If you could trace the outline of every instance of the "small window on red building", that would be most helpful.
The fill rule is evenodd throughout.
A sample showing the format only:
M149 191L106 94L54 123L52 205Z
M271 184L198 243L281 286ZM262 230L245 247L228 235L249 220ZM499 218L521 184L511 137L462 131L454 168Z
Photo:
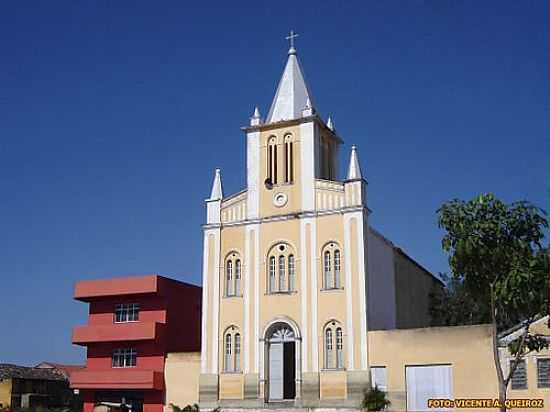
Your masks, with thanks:
M115 323L134 322L139 320L139 304L135 303L131 303L129 304L120 304L116 305L115 312Z
M117 349L113 352L112 361L112 368L120 368L135 367L137 362L137 351L134 349Z

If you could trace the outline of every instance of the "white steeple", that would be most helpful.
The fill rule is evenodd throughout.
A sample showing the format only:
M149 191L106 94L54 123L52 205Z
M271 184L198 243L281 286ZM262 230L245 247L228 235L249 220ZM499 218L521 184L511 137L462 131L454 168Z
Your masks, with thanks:
M294 46L294 38L298 36L291 31L290 36L286 38L292 41L288 53L288 59L265 123L272 123L283 120L289 120L301 118L309 100L309 108L313 108L311 94L306 84L301 66L298 60L296 50Z
M356 151L356 146L354 145L353 144L352 148L350 160L348 168L347 179L350 180L356 179L360 179L362 178L362 174L358 158Z
M329 115L327 122L327 124L326 124L328 128L332 131L334 131L334 125L332 120L330 116Z
M261 124L261 116L258 107L256 106L253 114L251 118L250 119L250 125L253 126L257 126Z
M208 200L221 200L223 197L223 191L221 178L220 169L216 169L210 197Z

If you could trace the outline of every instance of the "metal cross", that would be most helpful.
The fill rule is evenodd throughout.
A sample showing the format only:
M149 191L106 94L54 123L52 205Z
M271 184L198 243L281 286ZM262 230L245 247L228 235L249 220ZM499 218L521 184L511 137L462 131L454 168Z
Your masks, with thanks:
M289 34L290 35L285 38L290 41L290 48L294 48L294 39L299 36L299 35L292 30L291 30Z

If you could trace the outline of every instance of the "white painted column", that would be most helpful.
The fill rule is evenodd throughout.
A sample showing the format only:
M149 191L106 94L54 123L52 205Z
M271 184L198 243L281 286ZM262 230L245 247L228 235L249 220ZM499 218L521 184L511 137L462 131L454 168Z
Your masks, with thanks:
M296 338L295 345L295 369L296 373L295 381L296 400L301 398L302 372L302 352L301 354L302 342L300 338Z
M308 219L300 219L300 267L301 279L300 284L301 306L301 318L302 338L303 346L307 351L308 345L308 296L307 291L309 290L309 286L307 280L308 265L307 246L307 235ZM308 361L307 356L303 355L302 358L302 372L308 372Z
M246 210L248 219L255 219L259 217L259 196L260 174L260 131L254 131L247 134L247 206Z
M319 349L318 324L318 304L317 259L317 239L316 222L315 218L311 218L311 259L310 263L311 267L311 337L312 371L315 372L319 371Z
M262 352L260 346L260 302L259 304L260 296L260 275L261 261L263 258L260 251L260 224L255 224L250 226L253 228L254 254L254 353L255 358L254 367L254 372L258 373L261 364L260 355Z
M211 337L212 341L212 352L211 373L216 374L220 371L218 370L219 358L219 314L220 292L220 256L221 238L220 240L221 230L218 228L214 229L211 229L214 236L214 254L212 264L209 270L212 281L213 296L212 297L212 333Z
M312 121L300 124L300 159L301 169L299 179L301 179L301 209L305 211L311 211L315 209L315 127L315 123Z
M351 216L347 212L344 216L344 260L345 282L346 308L347 359L348 361L347 370L354 370L354 341L353 318L353 293L351 255L352 240L351 239Z
M365 213L367 213L363 211L353 213L356 220L357 230L357 246L358 254L357 258L358 260L357 264L358 268L359 284L360 329L361 357L361 369L365 370L368 366L367 333L367 319L366 296L367 292L366 273L366 262L365 258L366 244L366 233L368 229Z
M209 267L208 262L209 256L209 245L208 241L209 231L205 229L203 236L203 260L202 283L202 308L201 331L201 373L205 374L208 373L208 356L207 349L208 335L207 330L208 320L210 316L208 312L209 306L208 297L208 288L209 284L208 280L209 276Z
M250 305L251 285L252 283L251 278L253 271L251 269L253 265L250 247L251 238L254 234L253 230L248 225L245 229L244 267L244 275L245 279L244 284L243 298L244 308L244 323L243 327L244 343L243 347L244 361L244 367L243 369L245 374L250 372L250 342L253 340L250 332Z

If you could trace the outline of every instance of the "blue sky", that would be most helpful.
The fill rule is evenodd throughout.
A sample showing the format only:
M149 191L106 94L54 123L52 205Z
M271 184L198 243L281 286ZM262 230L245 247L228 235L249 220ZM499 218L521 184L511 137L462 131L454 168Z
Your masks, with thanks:
M441 250L435 212L442 202L454 198L470 198L481 192L492 192L507 201L526 199L550 210L550 30L550 4L546 2L415 1L249 2L69 2L4 2L0 7L0 294L2 298L0 360L30 365L39 361L80 362L85 352L70 344L71 327L86 322L87 305L72 300L72 288L76 280L131 274L158 273L199 284L201 269L201 228L214 168L221 167L226 194L244 188L245 157L243 127L257 104L266 115L287 56L286 34L291 28L300 33L296 47L321 116L331 114L344 141L345 165L351 144L356 144L368 182L372 224L433 272L447 271L446 258Z

